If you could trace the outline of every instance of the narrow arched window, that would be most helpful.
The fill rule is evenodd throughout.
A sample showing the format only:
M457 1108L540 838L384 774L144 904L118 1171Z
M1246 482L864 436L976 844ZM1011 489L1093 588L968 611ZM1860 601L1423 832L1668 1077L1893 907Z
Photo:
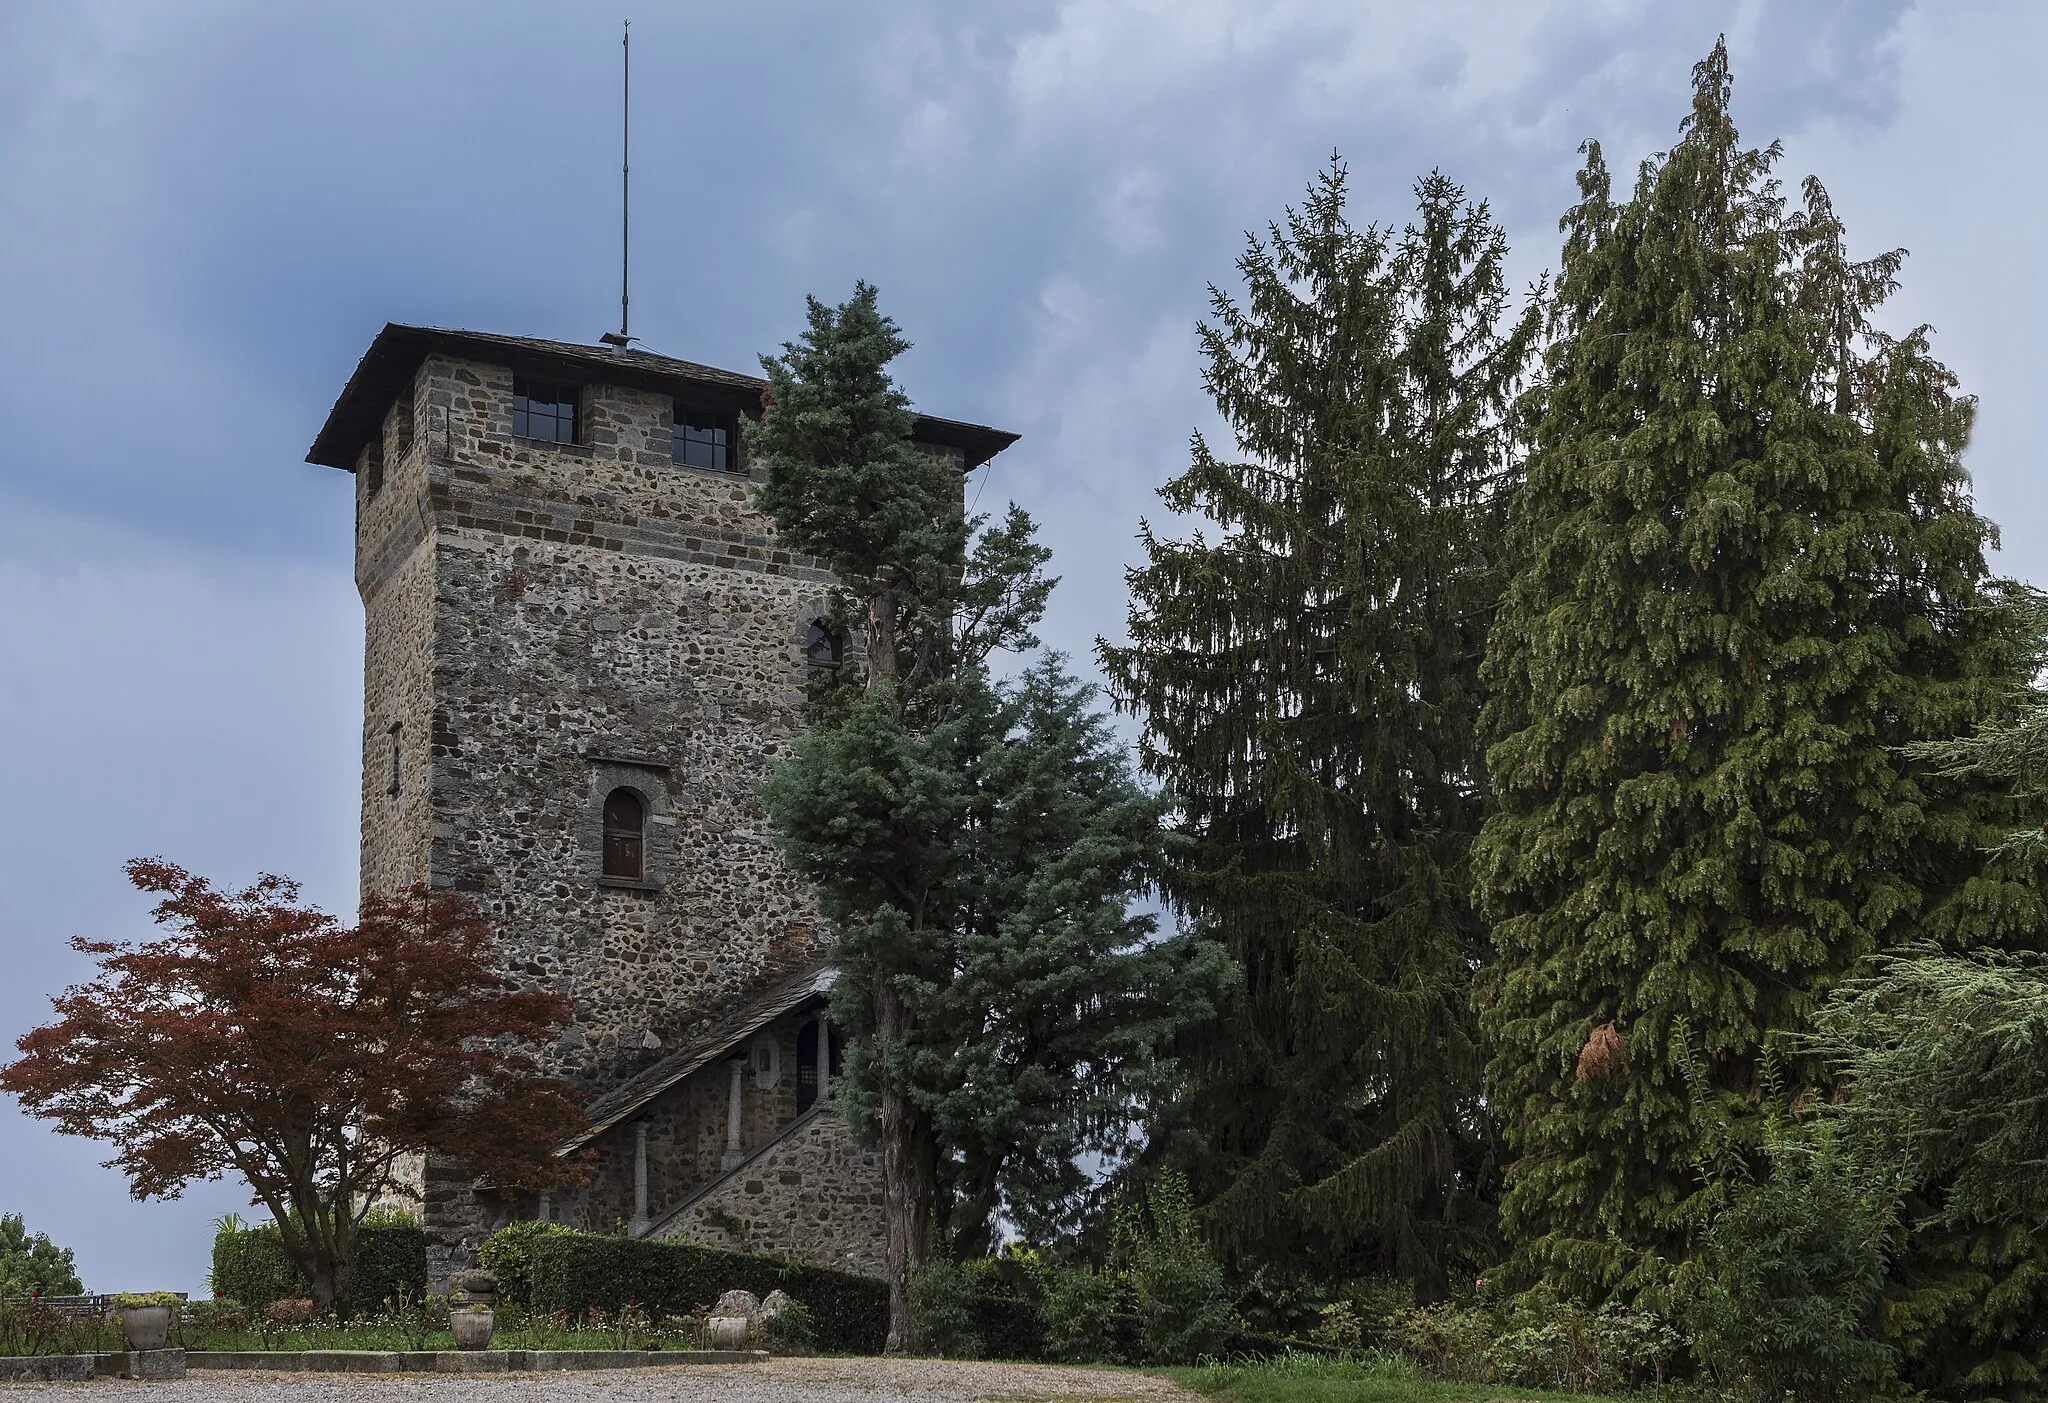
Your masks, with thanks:
M603 872L605 876L638 880L644 878L644 850L645 804L639 795L626 787L612 790L606 798L603 811Z
M810 622L805 647L807 667L810 675L815 676L838 667L843 658L843 637L822 618Z

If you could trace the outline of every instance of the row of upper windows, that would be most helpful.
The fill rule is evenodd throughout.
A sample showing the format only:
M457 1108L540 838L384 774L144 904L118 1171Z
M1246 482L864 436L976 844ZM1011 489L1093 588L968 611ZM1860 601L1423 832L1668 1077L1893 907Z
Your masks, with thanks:
M516 437L566 444L578 443L581 388L571 384L543 381L521 376L514 379L513 432ZM671 441L672 459L679 464L717 471L737 471L737 417L677 404Z

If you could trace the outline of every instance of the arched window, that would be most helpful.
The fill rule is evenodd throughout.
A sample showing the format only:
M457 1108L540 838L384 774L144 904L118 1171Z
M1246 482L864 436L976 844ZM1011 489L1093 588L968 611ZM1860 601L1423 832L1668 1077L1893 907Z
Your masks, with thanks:
M808 672L813 676L838 667L843 658L843 637L823 619L812 620L808 630L805 647Z
M617 788L606 797L603 812L603 872L605 876L638 880L644 878L644 848L645 804L638 794L628 788Z

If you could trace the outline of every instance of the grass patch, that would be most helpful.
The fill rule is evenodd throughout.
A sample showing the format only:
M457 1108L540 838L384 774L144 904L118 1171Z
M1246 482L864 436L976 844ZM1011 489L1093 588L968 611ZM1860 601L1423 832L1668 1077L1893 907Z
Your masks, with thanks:
M1525 1403L1618 1403L1613 1399L1583 1394L1559 1394L1498 1384L1457 1383L1431 1377L1397 1356L1371 1356L1343 1359L1290 1352L1268 1360L1166 1370L1167 1376L1195 1391L1231 1403Z

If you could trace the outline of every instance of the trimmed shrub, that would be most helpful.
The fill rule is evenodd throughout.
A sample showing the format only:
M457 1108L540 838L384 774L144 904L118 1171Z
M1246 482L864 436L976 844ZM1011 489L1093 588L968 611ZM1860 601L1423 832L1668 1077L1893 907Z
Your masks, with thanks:
M367 1220L359 1230L355 1280L343 1309L350 1314L376 1313L399 1298L401 1290L409 1295L424 1295L427 1289L426 1240L423 1228L415 1222L396 1219L381 1221Z
M815 1319L818 1348L828 1352L881 1353L887 1335L888 1291L884 1283L870 1278L763 1257L724 1252L691 1244L593 1235L567 1230L535 1235L530 1248L531 1304L536 1312L563 1311L577 1318L594 1309L609 1315L634 1302L657 1320L691 1315L710 1307L727 1290L744 1289L762 1297L779 1288L805 1304Z
M258 1316L274 1301L305 1297L310 1285L285 1253L275 1223L249 1228L223 1226L216 1235L213 1251L212 1286L217 1295L235 1300ZM373 1314L402 1292L418 1297L426 1290L425 1234L420 1225L394 1216L366 1221L358 1230L355 1282L340 1310L345 1314Z
M496 1276L498 1297L501 1301L521 1305L531 1305L533 1244L542 1236L571 1231L562 1225L534 1219L511 1224L488 1237L479 1247L479 1265Z
M211 1285L217 1295L235 1300L258 1317L273 1301L301 1296L307 1288L303 1278L284 1253L274 1224L248 1228L224 1226L217 1232L213 1247Z

